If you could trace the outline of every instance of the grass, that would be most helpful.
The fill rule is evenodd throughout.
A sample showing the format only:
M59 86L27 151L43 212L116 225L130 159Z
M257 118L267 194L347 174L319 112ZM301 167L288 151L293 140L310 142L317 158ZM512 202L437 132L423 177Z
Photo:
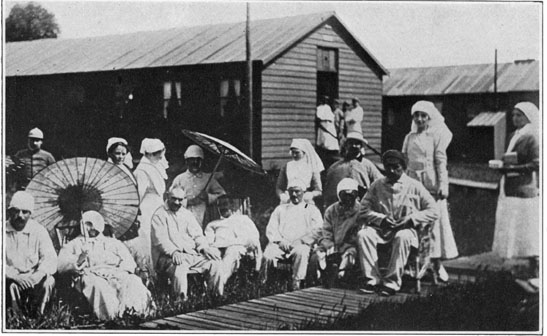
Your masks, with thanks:
M500 181L502 175L497 171L489 168L488 164L472 163L464 163L450 162L447 167L449 176L454 178L470 180L480 182L492 182L496 183Z

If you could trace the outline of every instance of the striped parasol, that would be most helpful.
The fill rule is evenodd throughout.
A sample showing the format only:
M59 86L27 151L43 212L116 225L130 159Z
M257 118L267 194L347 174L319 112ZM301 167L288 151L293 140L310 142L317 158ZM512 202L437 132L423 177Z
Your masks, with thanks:
M62 160L45 168L32 178L26 189L35 199L34 219L46 227L50 232L56 228L78 227L83 211L94 210L102 214L106 223L113 228L115 236L119 238L131 227L137 217L139 202L137 187L128 174L112 163L94 158L81 157Z

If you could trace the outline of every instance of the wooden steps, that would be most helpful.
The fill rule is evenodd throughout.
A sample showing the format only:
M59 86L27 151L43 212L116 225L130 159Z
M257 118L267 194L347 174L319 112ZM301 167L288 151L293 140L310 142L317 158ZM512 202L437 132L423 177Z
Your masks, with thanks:
M219 307L212 309L198 311L148 322L141 324L142 329L203 330L276 330L283 327L296 327L310 321L326 322L342 316L350 316L355 315L364 307L371 303L380 301L401 302L417 294L400 293L391 297L382 297L375 294L362 294L355 290L334 288L312 287L301 290L285 293ZM427 286L421 294L425 295L428 291Z

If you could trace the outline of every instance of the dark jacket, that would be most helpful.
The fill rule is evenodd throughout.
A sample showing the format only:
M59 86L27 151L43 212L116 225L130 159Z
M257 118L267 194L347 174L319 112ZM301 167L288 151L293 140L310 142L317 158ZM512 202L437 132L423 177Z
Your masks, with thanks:
M505 175L505 183L504 187L506 196L524 198L528 198L537 197L539 184L537 178L534 179L534 172L539 172L539 143L537 134L523 134L517 141L513 149L517 154L518 163L513 168L508 170Z

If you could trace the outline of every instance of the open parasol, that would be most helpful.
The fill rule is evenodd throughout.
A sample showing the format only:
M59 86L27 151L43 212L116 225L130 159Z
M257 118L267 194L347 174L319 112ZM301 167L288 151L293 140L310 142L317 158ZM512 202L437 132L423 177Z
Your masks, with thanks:
M137 188L130 176L117 166L109 162L94 158L81 157L62 160L45 168L32 178L26 189L35 199L35 208L32 216L37 222L45 226L50 232L56 228L78 226L83 212L90 210L95 210L102 214L105 220L105 224L109 224L112 228L116 237L122 236L131 226L137 217L139 202L139 198Z
M262 167L249 157L234 146L224 141L208 135L206 134L188 130L182 130L182 133L193 141L198 145L219 156L219 158L213 171L214 173L222 159L224 159L242 168L255 173L263 175L267 173L262 168Z

